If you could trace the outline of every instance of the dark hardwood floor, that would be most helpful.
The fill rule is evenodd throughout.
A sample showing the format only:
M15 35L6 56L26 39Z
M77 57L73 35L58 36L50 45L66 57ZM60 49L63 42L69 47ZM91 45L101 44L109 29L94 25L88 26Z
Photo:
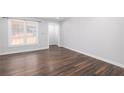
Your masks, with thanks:
M119 76L119 75L123 76L124 74L124 68L121 68L104 62L87 56L70 50L63 48L59 48L56 46L51 46L50 49L46 50L37 51L33 52L22 53L9 55L4 56L0 56L0 75L3 76Z

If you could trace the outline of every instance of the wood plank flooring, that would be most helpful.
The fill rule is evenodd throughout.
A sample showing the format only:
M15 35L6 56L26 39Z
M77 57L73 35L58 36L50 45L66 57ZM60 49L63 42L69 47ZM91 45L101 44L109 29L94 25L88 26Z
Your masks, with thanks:
M60 48L56 46L51 46L50 49L38 51L32 52L23 53L8 55L4 56L0 56L0 76L123 76L124 74L124 68L121 68L96 59L87 56L70 50L64 48Z

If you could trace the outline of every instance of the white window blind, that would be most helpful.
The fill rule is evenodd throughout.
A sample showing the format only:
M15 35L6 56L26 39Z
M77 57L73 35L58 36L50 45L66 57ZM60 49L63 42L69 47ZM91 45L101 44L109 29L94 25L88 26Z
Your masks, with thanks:
M9 45L12 46L24 45L37 44L38 42L38 22L29 21L17 20L13 19L9 19L8 21L9 27L9 31L8 35L9 39Z

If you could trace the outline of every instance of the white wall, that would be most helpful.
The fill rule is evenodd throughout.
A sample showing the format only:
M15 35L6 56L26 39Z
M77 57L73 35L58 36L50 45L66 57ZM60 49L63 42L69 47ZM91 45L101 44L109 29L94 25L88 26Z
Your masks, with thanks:
M66 21L62 24L61 25L61 45L68 48L76 50L79 52L84 53L89 55L106 61L117 65L122 66L124 67L124 18L109 18L89 17L84 17L80 18L72 18Z
M32 45L27 46L15 47L8 47L8 23L7 19L3 18L0 18L0 54L5 54L18 52L27 51L37 50L41 49L45 49L49 47L48 44L48 23L47 22L43 22L39 23L39 44L38 45L34 45L30 46Z

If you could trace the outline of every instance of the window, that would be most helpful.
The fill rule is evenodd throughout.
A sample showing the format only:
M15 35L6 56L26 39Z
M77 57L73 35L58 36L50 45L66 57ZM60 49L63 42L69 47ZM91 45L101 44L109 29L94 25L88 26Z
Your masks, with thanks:
M37 44L38 42L38 22L29 21L17 20L13 19L9 19L8 21L9 27L9 35L8 33L9 39L9 45L12 46L24 45Z

